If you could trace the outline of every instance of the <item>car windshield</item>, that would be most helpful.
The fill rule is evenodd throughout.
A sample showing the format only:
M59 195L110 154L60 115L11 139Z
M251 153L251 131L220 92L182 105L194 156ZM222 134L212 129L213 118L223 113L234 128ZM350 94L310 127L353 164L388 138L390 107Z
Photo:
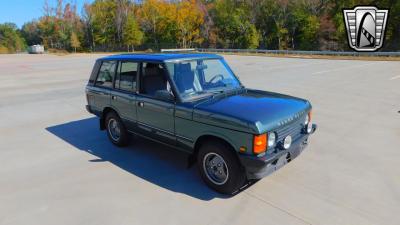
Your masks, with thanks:
M195 60L186 60L174 62L167 62L166 66L177 88L179 93L183 100L187 100L210 96L214 94L223 92L241 87L240 83L223 59L197 59Z

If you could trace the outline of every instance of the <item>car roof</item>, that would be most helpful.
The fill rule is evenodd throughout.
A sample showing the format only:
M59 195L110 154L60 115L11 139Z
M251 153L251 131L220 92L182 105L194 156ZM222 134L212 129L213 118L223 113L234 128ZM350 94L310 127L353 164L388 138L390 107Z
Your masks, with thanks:
M150 61L155 61L162 62L167 61L182 60L186 60L204 58L219 58L217 59L223 58L220 56L215 54L195 53L151 53L147 54L123 54L107 56L99 59L102 60L129 60Z

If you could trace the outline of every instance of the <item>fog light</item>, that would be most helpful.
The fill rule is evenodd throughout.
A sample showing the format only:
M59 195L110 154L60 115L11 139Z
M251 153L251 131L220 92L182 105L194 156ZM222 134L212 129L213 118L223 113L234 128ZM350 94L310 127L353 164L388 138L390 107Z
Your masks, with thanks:
M272 133L269 133L268 138L268 147L272 147L275 143L276 139L276 136L274 132L270 132Z
M308 123L307 126L307 133L311 133L313 128L312 125L312 123Z
M284 149L288 149L291 145L292 141L292 139L290 135L286 137L285 137L283 145Z

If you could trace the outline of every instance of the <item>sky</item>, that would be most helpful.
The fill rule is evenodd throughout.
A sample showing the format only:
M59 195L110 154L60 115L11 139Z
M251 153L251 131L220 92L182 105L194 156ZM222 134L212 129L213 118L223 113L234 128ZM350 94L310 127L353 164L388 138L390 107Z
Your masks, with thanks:
M15 23L20 29L23 24L32 20L33 19L41 17L43 13L43 7L45 0L0 0L0 23L9 22ZM92 0L64 0L64 2L76 2L77 4L78 13L82 13L81 12L82 7L85 2L92 2ZM56 0L48 0L49 6L56 6Z

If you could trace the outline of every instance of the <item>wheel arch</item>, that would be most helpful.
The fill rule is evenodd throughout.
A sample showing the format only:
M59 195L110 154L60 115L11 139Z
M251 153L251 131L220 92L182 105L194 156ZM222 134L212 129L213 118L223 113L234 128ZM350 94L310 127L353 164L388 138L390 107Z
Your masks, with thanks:
M117 114L117 116L119 116L118 111L113 108L109 106L108 106L104 108L101 114L100 119L100 130L105 130L106 126L105 125L105 119L106 115L110 112L113 112Z
M235 149L234 145L227 139L229 138L222 137L218 135L212 134L205 134L200 136L199 136L195 142L192 155L191 156L191 164L197 161L197 157L199 150L203 144L210 142L218 142L223 144L229 148L234 154L237 158L238 160L239 158Z

